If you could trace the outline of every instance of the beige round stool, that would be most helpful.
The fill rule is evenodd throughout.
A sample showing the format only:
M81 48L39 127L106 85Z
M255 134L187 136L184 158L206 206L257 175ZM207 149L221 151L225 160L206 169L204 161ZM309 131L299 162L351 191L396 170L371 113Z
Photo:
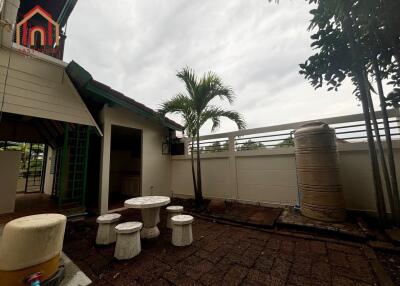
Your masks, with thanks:
M100 216L97 218L98 228L96 239L96 244L101 245L107 245L112 243L116 241L116 237L115 228L121 216L120 214L114 213L110 213L112 214L107 214Z
M116 241L116 245L114 253L114 257L119 260L130 259L138 255L141 251L140 231L143 226L141 222L127 222L119 224L115 227L116 234L117 236Z
M171 218L173 217L173 216L182 214L183 210L183 206L169 206L166 208L167 212L167 228L173 229L172 228Z
M193 217L189 215L176 215L171 218L173 230L172 233L172 244L176 246L183 246L190 245L193 241L192 231L192 227Z
M36 272L41 272L43 281L45 281L52 277L59 270L60 260L60 256L62 249L66 223L66 216L59 214L41 214L23 217L8 222L4 228L2 238L0 242L0 277L1 285L25 285L24 278Z

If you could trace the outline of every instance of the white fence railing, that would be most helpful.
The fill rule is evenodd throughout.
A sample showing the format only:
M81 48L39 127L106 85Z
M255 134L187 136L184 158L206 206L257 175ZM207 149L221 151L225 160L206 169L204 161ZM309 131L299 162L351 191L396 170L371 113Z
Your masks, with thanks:
M239 151L277 148L294 146L293 139L293 134L296 129L307 123L315 121L321 121L326 123L335 129L338 143L344 143L365 142L367 138L364 118L362 114L352 115L320 119L279 125L267 127L242 130L233 132L206 135L201 137L200 147L201 153L205 153L226 152L232 150ZM392 137L395 140L400 139L400 115L398 110L393 109L388 111L389 119L389 124ZM381 138L385 140L384 135L384 127L381 112L377 112L378 124ZM190 154L191 141L186 138L187 148L187 154Z
M299 203L295 157L295 149L292 145L291 136L295 130L304 124L315 121L323 121L336 129L340 161L340 170L347 209L367 211L375 211L375 201L370 160L362 114L329 118L301 122L209 135L201 137L203 194L210 198L221 198L259 204L276 205L293 205ZM171 191L173 196L193 196L190 154L190 140L185 139L186 151L185 155L171 157ZM400 136L399 111L389 110L391 132L394 140L393 144L396 162L400 162ZM400 178L400 165L397 165L397 173ZM381 114L376 113L381 123ZM379 128L383 129L382 122Z

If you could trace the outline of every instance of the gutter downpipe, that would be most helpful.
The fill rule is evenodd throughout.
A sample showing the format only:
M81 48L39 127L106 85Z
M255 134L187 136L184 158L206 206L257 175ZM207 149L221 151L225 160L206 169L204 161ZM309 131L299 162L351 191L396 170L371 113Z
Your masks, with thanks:
M300 210L301 206L302 195L299 189L298 178L297 170L296 173L296 179L297 185L296 183L297 191L297 202L294 207L295 210ZM294 134L296 130L292 130L290 133L290 137L294 144ZM296 151L294 155L296 170L297 168L297 164Z

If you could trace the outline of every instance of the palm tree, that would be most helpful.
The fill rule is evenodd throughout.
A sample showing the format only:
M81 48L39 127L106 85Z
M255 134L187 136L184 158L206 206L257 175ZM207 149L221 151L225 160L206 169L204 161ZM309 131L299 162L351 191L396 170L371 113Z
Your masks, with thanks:
M194 162L194 149L193 138L196 133L194 129L195 118L191 106L186 99L186 96L179 94L172 99L164 103L159 111L160 114L164 117L168 113L177 113L183 118L184 122L184 128L187 134L192 140L191 145L190 143L191 149L191 161L192 177L194 188L195 195L198 193L195 175Z
M186 93L179 93L173 98L165 102L162 106L159 112L164 116L168 113L180 114L184 121L184 125L187 135L192 138L191 150L192 166L192 174L195 196L195 202L198 207L203 207L203 202L200 153L200 129L207 121L211 120L212 124L212 131L219 127L221 118L227 118L235 122L239 129L245 128L245 122L241 115L235 111L225 110L219 107L212 105L211 101L217 98L222 100L226 100L232 105L234 98L233 90L223 84L221 78L212 72L208 72L200 78L197 77L192 69L185 68L177 73L177 77L185 83L186 89ZM193 148L194 139L196 141L197 169L197 177L195 174Z

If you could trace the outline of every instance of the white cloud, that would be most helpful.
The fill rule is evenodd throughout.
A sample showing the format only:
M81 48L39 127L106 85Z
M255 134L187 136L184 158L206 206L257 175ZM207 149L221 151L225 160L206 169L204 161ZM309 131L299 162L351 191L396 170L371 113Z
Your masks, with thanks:
M65 56L65 61L74 60L89 70L96 79L153 108L157 108L163 101L184 90L184 86L178 81L175 75L177 70L185 66L193 67L199 74L211 70L217 72L227 84L233 87L238 98L232 107L243 114L250 128L295 121L320 118L362 112L353 95L351 85L347 82L339 92L327 92L321 89L316 91L298 73L298 65L306 60L311 54L308 26L310 6L304 1L283 1L278 5L269 3L265 0L200 0L129 0L107 1L86 0L78 2L69 20ZM224 121L220 131L235 130L235 125ZM210 132L205 129L203 133Z

